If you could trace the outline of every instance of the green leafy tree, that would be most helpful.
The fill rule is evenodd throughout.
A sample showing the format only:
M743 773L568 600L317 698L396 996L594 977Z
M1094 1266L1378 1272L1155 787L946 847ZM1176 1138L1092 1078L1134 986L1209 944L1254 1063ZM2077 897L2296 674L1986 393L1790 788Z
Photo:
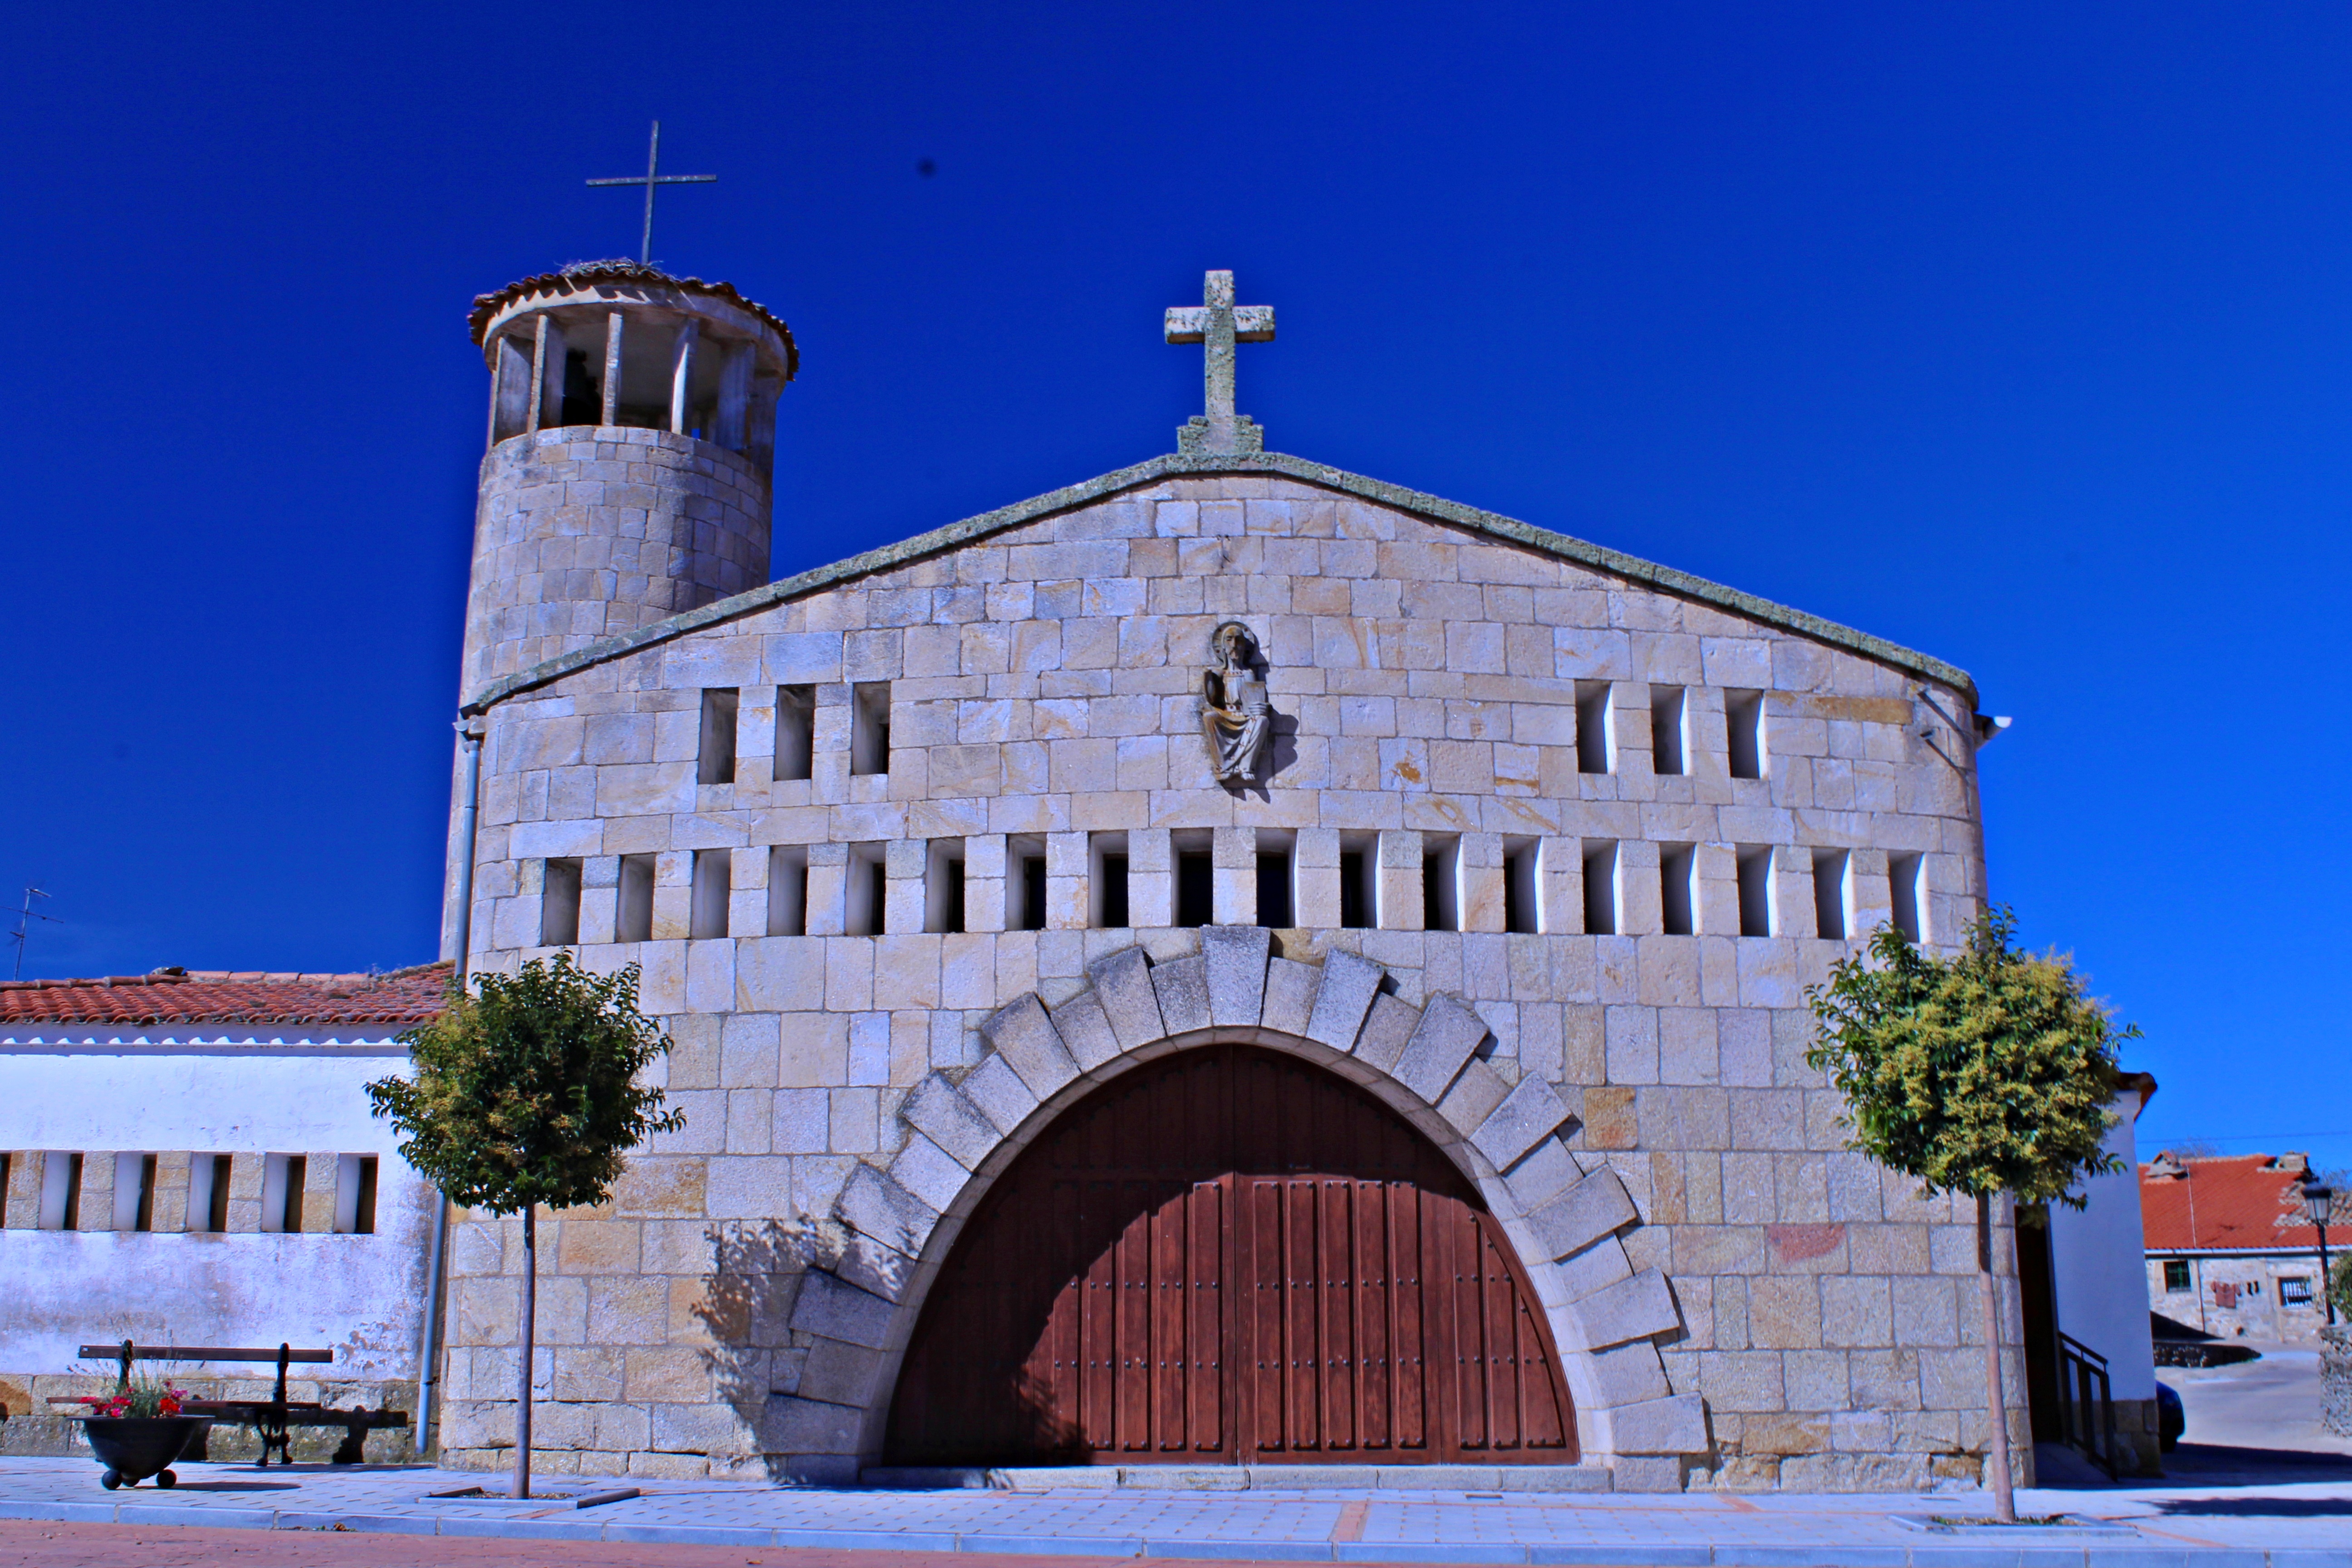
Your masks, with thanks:
M1969 928L1958 954L1946 960L1925 953L1889 927L1875 931L1864 955L1835 963L1827 984L1806 991L1820 1031L1808 1058L1845 1095L1849 1146L1916 1180L1931 1194L1964 1194L1976 1199L1979 1272L1984 1326L1991 1483L2000 1519L2015 1521L1993 1268L1991 1200L2004 1191L2022 1204L2084 1205L2072 1190L2080 1178L2122 1168L2105 1145L2118 1083L2116 1045L2138 1036L2137 1026L2117 1030L2106 1007L2087 995L2067 956L2021 952L2012 946L2014 913L1996 907Z
M624 1168L626 1153L652 1134L683 1128L682 1111L662 1111L663 1092L639 1085L637 1077L672 1045L656 1023L638 1010L638 965L609 976L588 973L560 952L551 961L531 960L515 975L478 974L472 993L454 978L444 1011L398 1037L410 1050L414 1077L390 1077L367 1085L374 1116L388 1117L404 1138L400 1155L454 1202L500 1215L521 1213L523 1253L520 1312L515 1497L529 1497L535 1297L535 1209L541 1205L559 1209L602 1203Z

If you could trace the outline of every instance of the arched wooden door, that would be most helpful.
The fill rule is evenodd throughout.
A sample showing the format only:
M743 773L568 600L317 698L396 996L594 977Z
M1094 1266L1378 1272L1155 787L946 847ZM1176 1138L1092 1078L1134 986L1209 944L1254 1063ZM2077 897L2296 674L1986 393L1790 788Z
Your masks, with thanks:
M1313 1065L1250 1047L1213 1047L1181 1053L1123 1076L1072 1108L1008 1169L959 1237L922 1311L898 1383L887 1444L891 1463L1573 1462L1576 1454L1570 1403L1539 1307L1507 1242L1466 1181L1419 1132L1360 1089Z

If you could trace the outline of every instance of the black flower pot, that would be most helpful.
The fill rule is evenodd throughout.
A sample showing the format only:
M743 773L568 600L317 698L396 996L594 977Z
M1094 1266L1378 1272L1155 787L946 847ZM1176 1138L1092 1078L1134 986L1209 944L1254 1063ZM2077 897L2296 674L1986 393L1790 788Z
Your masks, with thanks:
M176 1415L154 1417L79 1417L95 1456L104 1468L100 1484L109 1489L153 1477L162 1487L174 1486L176 1478L169 1468L215 1418L205 1415Z

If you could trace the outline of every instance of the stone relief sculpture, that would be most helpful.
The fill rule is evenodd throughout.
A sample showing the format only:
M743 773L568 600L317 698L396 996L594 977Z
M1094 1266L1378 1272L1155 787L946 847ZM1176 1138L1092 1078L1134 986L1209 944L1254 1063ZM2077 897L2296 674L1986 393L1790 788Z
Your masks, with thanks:
M1202 731L1218 781L1248 783L1255 779L1271 733L1271 711L1266 680L1256 669L1260 651L1252 632L1240 622L1226 622L1217 626L1210 638L1211 653L1217 662L1203 669Z

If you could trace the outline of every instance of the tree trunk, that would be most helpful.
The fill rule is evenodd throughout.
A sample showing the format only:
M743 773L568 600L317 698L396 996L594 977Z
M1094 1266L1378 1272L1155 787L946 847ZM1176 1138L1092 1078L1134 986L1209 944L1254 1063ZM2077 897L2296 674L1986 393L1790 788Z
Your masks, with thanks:
M529 1499L531 1441L532 1372L535 1319L535 1205L526 1205L522 1211L523 1261L519 1315L519 1359L515 1470L512 1496L517 1499Z
M2016 1521L2001 1359L1999 1306L1993 1264L1990 1195L1979 1194L1977 1199L1978 1256L1989 1414L1989 1468L1997 1520L2006 1524Z

